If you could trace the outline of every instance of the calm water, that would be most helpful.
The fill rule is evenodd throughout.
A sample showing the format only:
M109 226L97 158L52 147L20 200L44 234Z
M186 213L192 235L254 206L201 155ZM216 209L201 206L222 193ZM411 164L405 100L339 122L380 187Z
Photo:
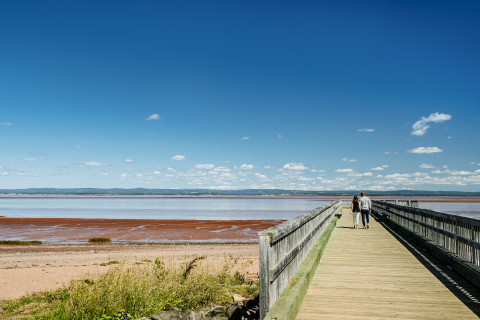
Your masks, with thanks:
M126 198L110 199L22 199L0 199L0 216L11 217L50 218L137 219L186 219L209 220L243 220L266 219L289 219L331 202L308 199L210 199L206 198L192 199L175 198L155 199L130 199ZM480 203L454 203L420 202L420 207L427 209L460 215L480 219Z
M243 220L266 219L289 219L330 202L328 201L316 201L309 199L184 199L131 199L121 198L119 199L0 199L0 216L11 217L50 218L137 219L186 219L209 220Z
M449 213L478 219L480 219L480 203L446 203L424 202L420 202L419 205L421 208Z

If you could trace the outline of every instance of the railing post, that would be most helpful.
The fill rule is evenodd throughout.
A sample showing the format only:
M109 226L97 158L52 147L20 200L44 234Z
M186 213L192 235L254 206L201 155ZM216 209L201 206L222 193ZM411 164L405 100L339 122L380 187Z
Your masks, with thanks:
M259 285L260 289L259 296L260 320L263 320L269 309L270 305L269 286L270 288L269 269L270 269L269 262L270 236L266 235L259 235Z

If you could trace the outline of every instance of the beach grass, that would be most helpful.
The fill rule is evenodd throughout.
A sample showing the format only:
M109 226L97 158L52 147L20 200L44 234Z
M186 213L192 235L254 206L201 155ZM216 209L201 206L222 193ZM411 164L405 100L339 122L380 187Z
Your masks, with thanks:
M158 259L147 264L137 265L128 267L122 264L113 266L108 272L96 278L73 281L68 285L60 289L25 296L18 299L0 301L0 319L56 319L60 320L67 319L125 319L149 316L162 310L168 305L184 310L198 310L224 303L231 303L233 294L239 294L245 296L258 294L258 283L247 283L241 275L232 271L234 263L226 258L222 270L211 271L207 266L200 265L202 256L180 264L167 266L162 260Z
M108 238L92 238L88 239L88 242L93 243L100 243L111 242L112 240Z
M9 240L0 240L0 244L7 245L33 245L42 244L42 241L27 241Z

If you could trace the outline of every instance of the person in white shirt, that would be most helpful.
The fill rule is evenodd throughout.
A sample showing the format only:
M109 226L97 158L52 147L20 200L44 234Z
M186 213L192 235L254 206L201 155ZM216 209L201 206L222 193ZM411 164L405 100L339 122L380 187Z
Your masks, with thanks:
M371 204L372 206L371 200L367 197L365 196L365 192L361 192L360 204L362 219L363 228L365 229L365 225L367 230L369 227L369 216L371 209ZM366 226L365 223L365 217L366 219Z

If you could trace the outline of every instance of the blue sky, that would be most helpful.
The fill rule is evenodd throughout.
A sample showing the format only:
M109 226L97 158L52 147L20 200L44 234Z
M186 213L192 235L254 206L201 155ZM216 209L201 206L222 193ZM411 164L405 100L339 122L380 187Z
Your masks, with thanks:
M248 188L270 188L320 190L373 189L378 190L412 189L480 191L480 40L480 2L474 1L58 1L19 1L0 2L0 188L58 187L185 188L239 189Z

